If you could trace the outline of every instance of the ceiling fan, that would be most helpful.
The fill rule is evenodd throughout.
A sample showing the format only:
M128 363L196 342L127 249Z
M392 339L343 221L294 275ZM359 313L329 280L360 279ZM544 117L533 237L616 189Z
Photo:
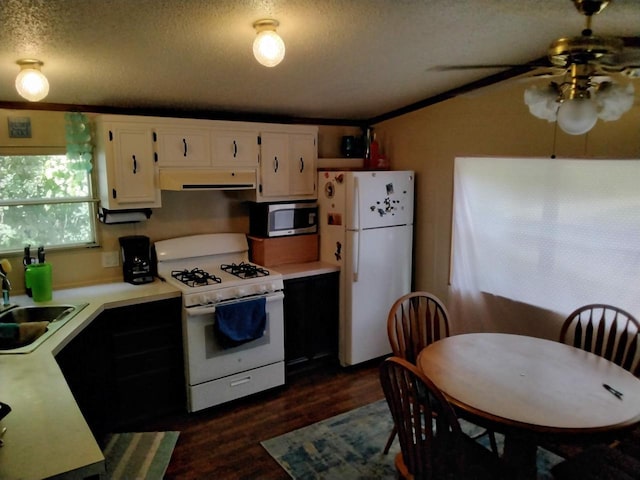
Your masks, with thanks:
M524 64L486 64L435 66L430 70L460 70L502 68L520 68L526 66L533 68L545 67L550 68L558 75L563 73L575 64L588 65L604 72L621 73L633 78L640 77L640 37L628 37L594 36L591 28L592 17L602 11L610 4L612 0L572 0L577 10L585 16L586 24L580 36L558 38L549 45L546 59L540 59Z
M557 121L561 129L570 134L577 135L585 133L593 127L599 117L605 120L616 120L633 105L633 85L622 86L612 81L612 77L626 77L631 79L640 78L640 37L623 38L608 36L594 36L591 28L592 17L601 12L612 0L573 0L575 7L586 19L586 24L580 36L558 38L549 45L546 58L522 65L499 64L439 66L431 69L440 71L497 68L519 68L528 67L532 69L546 67L545 71L532 74L534 78L563 76L562 80L558 82L552 81L546 89L534 86L525 90L525 101L533 115L551 121Z

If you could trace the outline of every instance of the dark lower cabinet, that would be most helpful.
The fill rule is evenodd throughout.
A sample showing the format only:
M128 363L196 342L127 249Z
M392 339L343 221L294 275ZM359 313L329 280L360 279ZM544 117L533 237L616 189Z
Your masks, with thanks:
M112 423L111 400L112 384L110 360L110 344L108 331L102 315L100 315L78 335L60 352L56 355L56 359L75 398L88 424L97 440L101 441L104 435L110 431Z
M184 367L182 351L181 306L180 298L162 301L124 307L106 311L111 332L112 350L112 364L114 383L114 429L120 430L141 421L186 408L185 393Z
M122 430L151 418L185 408L185 390L182 345L180 299L176 298L106 310L56 356L58 362L80 408L95 436L100 440L109 432Z
M339 271L331 273L285 280L284 287L285 357L287 373L293 373L316 366L324 362L337 362L338 341L339 303Z

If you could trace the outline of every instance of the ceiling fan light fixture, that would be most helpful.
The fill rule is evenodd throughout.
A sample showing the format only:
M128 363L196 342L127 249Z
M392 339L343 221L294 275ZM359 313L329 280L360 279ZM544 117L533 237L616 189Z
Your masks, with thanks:
M581 135L586 133L594 127L598 118L598 109L595 101L590 98L584 97L577 97L563 101L558 109L557 116L558 126L566 133L572 135Z
M31 59L21 59L16 62L21 68L16 78L15 83L16 89L21 96L27 100L33 102L39 101L43 99L48 95L49 89L49 84L47 78L40 70L43 65L42 61Z
M544 87L534 85L524 90L524 99L525 103L528 107L531 114L538 118L546 120L549 122L555 122L557 118L557 112L560 105L558 101L558 92L551 84Z
M285 44L281 37L277 34L276 29L279 25L278 20L268 19L263 19L254 22L253 26L257 33L253 43L253 52L257 61L264 66L269 67L273 67L279 64L283 59L285 55Z
M609 82L601 85L598 90L596 99L599 109L598 117L605 121L613 121L617 120L625 113L632 108L635 98L633 85L630 83L625 86Z

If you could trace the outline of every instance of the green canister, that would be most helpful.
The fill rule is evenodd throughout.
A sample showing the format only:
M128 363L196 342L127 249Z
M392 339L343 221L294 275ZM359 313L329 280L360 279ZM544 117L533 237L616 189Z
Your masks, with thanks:
M43 302L52 300L52 268L51 263L46 263L31 264L26 268L25 275L25 279L26 287L31 289L34 302Z

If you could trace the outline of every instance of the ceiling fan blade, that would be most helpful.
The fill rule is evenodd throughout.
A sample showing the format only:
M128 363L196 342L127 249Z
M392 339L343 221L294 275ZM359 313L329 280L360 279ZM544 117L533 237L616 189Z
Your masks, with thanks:
M466 65L439 65L433 66L428 68L429 71L458 71L478 69L499 69L522 68L530 68L547 67L550 65L547 63L541 64L525 63L527 64L488 64Z

